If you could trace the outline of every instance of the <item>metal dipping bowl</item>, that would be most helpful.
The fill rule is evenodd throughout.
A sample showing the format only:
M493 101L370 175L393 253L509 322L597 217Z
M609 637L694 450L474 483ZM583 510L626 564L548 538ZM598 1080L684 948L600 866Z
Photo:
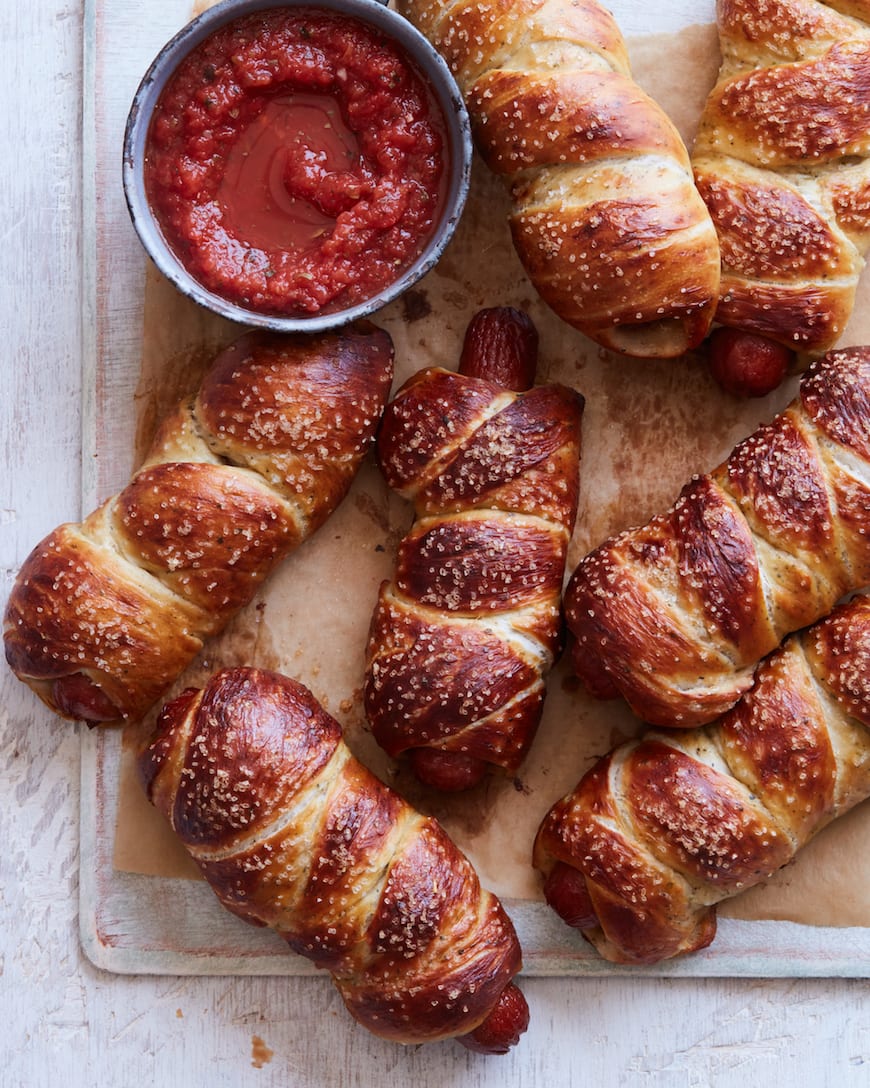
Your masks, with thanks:
M405 292L435 266L459 222L468 194L472 154L470 124L462 96L444 61L424 36L403 17L376 0L225 0L192 20L164 46L150 66L135 93L125 129L122 172L124 192L134 228L154 264L180 292L211 311L241 324L285 332L318 332L369 316ZM421 253L396 280L365 301L334 312L288 316L261 313L228 300L202 286L183 265L165 239L146 196L143 170L148 132L153 112L168 81L184 58L205 39L226 24L256 12L293 7L333 11L372 26L394 41L428 82L443 116L449 156L449 171L440 218Z

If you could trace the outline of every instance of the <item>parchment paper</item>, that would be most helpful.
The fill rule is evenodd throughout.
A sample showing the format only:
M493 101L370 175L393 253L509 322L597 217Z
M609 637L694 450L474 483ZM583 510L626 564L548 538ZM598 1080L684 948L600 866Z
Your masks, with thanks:
M245 663L280 670L303 681L342 724L349 744L360 758L420 808L436 815L475 863L484 883L503 897L541 898L529 853L538 823L553 802L571 789L593 760L640 726L621 701L597 703L582 693L564 661L551 674L544 718L533 749L516 781L490 780L466 797L435 797L384 756L367 731L361 704L365 639L380 580L391 576L396 545L410 522L411 508L388 493L370 458L343 504L326 525L278 570L255 601L182 677L173 690L201 683L219 666ZM569 555L569 572L587 551L613 532L640 522L669 505L693 472L711 469L745 436L787 404L795 392L795 378L763 400L740 402L721 394L696 358L651 363L611 356L560 321L537 299L513 251L506 221L508 202L501 185L476 161L469 204L458 231L434 273L375 319L392 334L396 349L397 385L420 367L437 364L455 368L467 320L482 306L509 304L527 309L537 324L542 344L538 378L576 386L586 397L579 516ZM870 831L870 806L865 805L832 826L769 883L723 905L722 913L747 918L771 918L829 926L870 926L870 852L862 848ZM194 388L205 364L240 330L188 303L152 270L147 282L136 444L141 456L158 420L186 390ZM672 35L652 36L630 42L634 75L672 115L688 144L719 65L715 28L703 25ZM164 820L146 802L133 770L132 752L153 726L153 715L127 732L115 850L115 868L159 876L196 875ZM855 315L841 343L870 343L866 277Z

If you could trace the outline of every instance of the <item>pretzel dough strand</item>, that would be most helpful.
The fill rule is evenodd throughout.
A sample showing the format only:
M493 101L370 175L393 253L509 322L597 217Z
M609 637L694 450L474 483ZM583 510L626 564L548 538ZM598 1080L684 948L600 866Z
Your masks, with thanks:
M573 792L554 805L542 823L535 843L535 865L546 878L561 864L581 873L594 916L584 918L584 934L605 957L617 962L650 963L707 946L715 933L715 904L772 876L824 827L870 795L870 598L858 596L806 631L792 637L758 667L753 687L729 713L709 726L683 732L651 733L619 746L590 769Z
M453 72L467 103L478 148L487 165L508 184L512 201L510 221L515 248L536 290L560 317L606 347L632 356L673 357L699 344L708 331L718 295L720 268L715 229L694 185L688 155L679 134L664 112L631 79L624 41L610 13L594 0L471 0L402 0L398 7L437 47Z

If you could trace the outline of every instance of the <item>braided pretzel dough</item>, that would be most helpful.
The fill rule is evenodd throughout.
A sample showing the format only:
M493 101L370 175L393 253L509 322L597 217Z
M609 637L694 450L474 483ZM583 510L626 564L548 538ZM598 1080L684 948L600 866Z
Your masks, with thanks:
M392 380L392 345L388 334L367 323L334 334L298 338L259 333L246 333L218 356L196 395L163 421L144 464L125 488L79 524L61 525L36 547L24 563L9 598L4 625L5 655L13 671L59 714L96 722L141 717L198 653L205 639L221 631L286 554L313 533L341 501L371 444Z
M339 725L300 683L278 674L248 667L219 671L201 691L189 690L165 706L152 739L138 762L149 798L169 821L225 908L252 924L272 927L294 950L330 972L351 1015L377 1035L403 1043L418 1043L468 1034L485 1022L522 966L515 930L497 898L481 887L473 867L432 817L423 817L363 767L344 744Z
M716 321L745 331L758 333L811 356L821 354L839 340L853 307L855 291L870 241L870 4L864 0L762 0L718 0L717 9L723 64L703 114L692 157L697 186L711 213L719 237L722 262L721 296Z
M467 103L478 148L488 166L508 183L513 201L510 222L516 250L535 288L560 317L606 347L629 355L673 357L700 343L709 328L719 291L719 252L713 225L694 185L687 151L671 121L631 78L624 41L610 13L593 0L399 0L399 9L428 37L449 63Z
M566 552L578 506L581 397L564 386L548 385L517 394L492 382L432 367L408 380L387 408L378 440L378 455L388 483L415 503L416 521L401 545L396 580L382 585L370 630L365 698L374 736L390 755L427 747L461 753L514 774L531 744L541 716L547 673L561 644L560 603Z
M764 880L789 861L818 831L870 795L870 598L859 596L798 636L794 636L758 667L753 687L728 714L709 727L666 734L653 732L618 747L589 770L574 791L554 805L543 821L535 843L535 866L547 877L561 863L583 877L581 898L588 899L584 934L605 958L618 962L650 963L707 946L715 934L715 904Z
M568 624L575 637L574 667L594 693L604 695L622 693L639 717L655 725L686 727L712 720L731 706L750 685L755 664L779 644L784 636L824 616L845 593L870 585L870 348L837 349L812 365L802 379L799 395L785 411L738 445L724 464L687 484L670 511L606 541L581 561L567 586L564 603Z

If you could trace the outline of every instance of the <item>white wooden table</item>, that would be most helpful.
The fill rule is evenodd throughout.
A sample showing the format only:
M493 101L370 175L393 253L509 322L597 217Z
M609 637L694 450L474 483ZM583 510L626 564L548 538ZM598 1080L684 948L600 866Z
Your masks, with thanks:
M127 976L100 972L83 956L78 935L80 734L51 715L4 667L0 672L0 1086L78 1085L343 1085L493 1085L720 1086L772 1083L844 1088L870 1084L870 1021L866 1015L867 981L839 979L527 979L524 984L535 1028L508 1058L476 1058L452 1043L409 1051L378 1041L350 1022L328 980L319 978ZM32 545L59 522L81 514L82 217L81 200L82 0L43 0L28 6L1 0L0 31L5 58L0 125L0 266L3 348L0 370L0 560L4 603L15 572Z

